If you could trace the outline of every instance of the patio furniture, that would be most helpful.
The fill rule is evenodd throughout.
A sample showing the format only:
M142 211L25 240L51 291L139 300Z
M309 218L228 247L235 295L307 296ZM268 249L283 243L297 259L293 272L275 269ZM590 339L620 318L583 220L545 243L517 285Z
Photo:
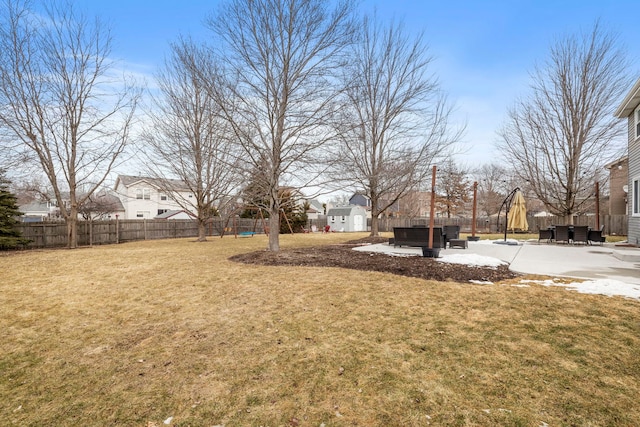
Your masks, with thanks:
M449 248L453 248L456 247L466 249L468 246L468 241L465 239L448 239L449 243Z
M599 230L589 230L588 237L589 244L593 244L591 243L594 242L598 243L602 246L606 239L603 232L604 230L604 225L602 225Z
M460 226L458 225L444 225L443 230L443 231L445 238L444 246L446 249L446 244L449 243L449 247L451 247L451 240L459 239Z
M538 242L539 244L541 240L546 240L548 244L549 243L554 240L554 231L551 227L547 229L540 229L539 232L539 237Z
M570 241L569 226L563 225L556 225L554 235L555 233L555 242L557 243L562 242L566 242L568 245Z
M589 230L588 226L574 226L573 229L573 244L580 243L584 243L586 246L588 243L588 230Z
M406 246L429 247L429 234L431 229L426 227L393 227L394 239L394 246ZM441 227L434 227L433 248L445 248L444 244L445 242L445 236Z

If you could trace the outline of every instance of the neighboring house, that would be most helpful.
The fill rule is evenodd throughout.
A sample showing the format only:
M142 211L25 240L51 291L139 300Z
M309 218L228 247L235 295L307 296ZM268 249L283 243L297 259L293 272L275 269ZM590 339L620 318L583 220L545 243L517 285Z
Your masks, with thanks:
M366 231L367 227L367 218L365 209L361 206L355 205L350 205L345 207L339 207L331 208L327 213L327 225L330 225L332 231L340 231L349 232Z
M87 220L109 220L119 218L124 218L125 212L124 207L120 199L114 194L104 191L95 193L80 207L78 217Z
M609 215L623 215L627 214L627 196L629 185L629 168L628 157L626 156L613 162L606 166L609 171L609 180L610 184L609 197Z
M47 202L34 201L24 205L19 205L19 211L23 213L20 219L23 222L41 222L50 218L51 210L52 209L51 204Z
M153 219L194 219L195 215L185 210L170 210L158 215Z
M627 119L628 137L628 212L628 242L635 245L640 245L640 79L638 79L615 112L615 116L622 119Z
M369 197L365 194L361 192L357 192L353 194L349 200L349 204L352 205L356 205L364 207L370 209L371 207L371 201Z
M164 180L148 177L119 175L115 184L115 192L124 207L124 217L121 219L150 219L169 211L183 210L186 205L191 205L196 203L193 195L182 181L176 180ZM182 199L184 207L171 198L178 197ZM192 214L196 214L195 207L191 206L189 210ZM168 193L169 188L171 195Z
M314 220L319 218L320 216L324 216L324 208L321 202L316 199L306 199L305 201L309 203L310 209L307 210L307 218L310 220Z

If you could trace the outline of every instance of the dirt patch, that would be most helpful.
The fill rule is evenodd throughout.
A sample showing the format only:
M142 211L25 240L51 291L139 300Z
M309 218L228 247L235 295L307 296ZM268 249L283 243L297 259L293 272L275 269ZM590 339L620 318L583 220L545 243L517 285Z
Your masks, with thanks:
M379 237L368 237L363 239L347 242L343 244L291 249L283 249L279 252L259 251L233 256L231 260L248 264L283 266L339 267L360 270L385 272L404 276L421 278L427 280L464 282L475 281L481 281L496 282L517 277L518 274L508 270L508 266L503 265L496 268L471 266L438 262L434 259L415 256L406 257L390 256L386 254L356 251L352 248L365 244L383 243L389 240Z

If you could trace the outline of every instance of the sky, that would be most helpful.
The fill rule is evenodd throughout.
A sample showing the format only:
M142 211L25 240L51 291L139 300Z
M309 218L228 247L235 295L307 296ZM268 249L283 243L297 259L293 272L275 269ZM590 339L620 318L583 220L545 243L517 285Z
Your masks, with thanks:
M362 0L359 7L362 12L376 11L379 17L401 21L408 32L416 34L422 32L434 58L433 69L455 110L453 121L455 125L466 125L466 131L457 160L469 169L490 162L500 162L501 154L494 149L497 131L506 119L507 110L518 97L526 94L534 64L544 62L555 39L590 30L598 18L605 28L618 34L621 45L626 49L633 64L631 75L640 76L637 59L640 55L640 45L633 42L638 40L637 18L640 14L640 3L634 1L576 0L486 0L433 1L427 0ZM75 4L90 15L96 15L110 24L114 38L113 55L126 70L152 81L154 73L162 63L172 41L185 34L197 40L205 40L211 34L204 24L205 19L213 13L221 2L217 0L74 0Z

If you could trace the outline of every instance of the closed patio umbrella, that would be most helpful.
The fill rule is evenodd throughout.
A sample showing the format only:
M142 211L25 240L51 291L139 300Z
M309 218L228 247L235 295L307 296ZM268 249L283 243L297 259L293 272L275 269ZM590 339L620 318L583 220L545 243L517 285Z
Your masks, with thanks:
M526 217L526 206L524 198L521 192L518 190L514 196L511 207L508 213L508 218L507 229L514 230L520 230L524 231L528 230L528 223Z

